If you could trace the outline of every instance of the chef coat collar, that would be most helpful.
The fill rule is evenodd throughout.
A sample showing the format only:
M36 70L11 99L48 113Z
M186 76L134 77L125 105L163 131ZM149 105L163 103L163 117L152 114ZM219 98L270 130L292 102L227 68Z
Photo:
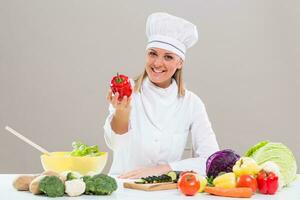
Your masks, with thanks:
M166 95L174 96L174 92L176 95L177 96L178 89L176 81L173 77L171 80L171 84L166 88L162 88L154 84L149 78L150 77L146 77L144 81L144 86L148 87L156 93L160 95L160 96L163 95L165 96Z

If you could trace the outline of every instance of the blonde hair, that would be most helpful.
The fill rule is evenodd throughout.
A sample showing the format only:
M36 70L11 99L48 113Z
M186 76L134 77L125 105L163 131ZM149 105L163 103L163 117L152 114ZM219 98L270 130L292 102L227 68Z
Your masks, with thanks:
M181 68L176 70L176 71L172 77L173 78L174 78L177 84L178 88L178 97L183 97L185 94L185 89L183 80L183 76L182 67ZM134 81L135 81L134 91L136 92L140 92L141 91L141 87L144 80L148 75L147 76L146 68L143 73L138 76Z

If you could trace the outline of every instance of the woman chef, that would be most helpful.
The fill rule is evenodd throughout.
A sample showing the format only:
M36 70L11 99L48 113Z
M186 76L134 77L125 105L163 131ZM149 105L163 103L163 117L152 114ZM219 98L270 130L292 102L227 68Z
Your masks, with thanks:
M217 141L206 112L204 104L198 96L185 88L182 75L184 64L186 50L197 42L198 34L196 26L189 22L181 18L164 13L155 13L148 16L146 27L146 34L148 38L148 43L146 49L146 64L144 72L133 82L134 91L130 98L125 97L120 101L118 101L118 94L113 95L110 90L107 98L110 103L109 109L110 113L107 118L104 127L104 136L107 144L113 151L113 162L110 171L111 174L118 174L120 178L138 178L153 175L159 175L167 172L171 170L193 170L201 174L205 174L205 169L206 159L213 153L219 150ZM194 153L194 158L181 159L188 138L188 134L191 134Z

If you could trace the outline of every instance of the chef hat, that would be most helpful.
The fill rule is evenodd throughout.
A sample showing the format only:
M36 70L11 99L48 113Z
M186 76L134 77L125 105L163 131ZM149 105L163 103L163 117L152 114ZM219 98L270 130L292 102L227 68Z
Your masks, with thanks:
M148 38L148 44L146 49L153 47L165 49L170 51L178 55L184 60L185 56L186 50L192 46L197 42L198 38L198 32L196 26L190 22L178 17L165 13L153 13L148 17L146 27L146 34Z

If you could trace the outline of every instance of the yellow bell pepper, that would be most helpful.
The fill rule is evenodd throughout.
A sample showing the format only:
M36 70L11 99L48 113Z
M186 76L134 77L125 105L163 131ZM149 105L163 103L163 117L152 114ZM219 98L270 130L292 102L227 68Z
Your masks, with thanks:
M235 188L236 186L236 177L234 173L230 172L231 173L226 173L222 175L218 176L213 180L213 184L215 187L228 188Z
M255 160L249 157L241 157L235 164L233 167L233 172L234 172L236 176L247 175L252 175L254 176L258 174L261 169L258 165Z

